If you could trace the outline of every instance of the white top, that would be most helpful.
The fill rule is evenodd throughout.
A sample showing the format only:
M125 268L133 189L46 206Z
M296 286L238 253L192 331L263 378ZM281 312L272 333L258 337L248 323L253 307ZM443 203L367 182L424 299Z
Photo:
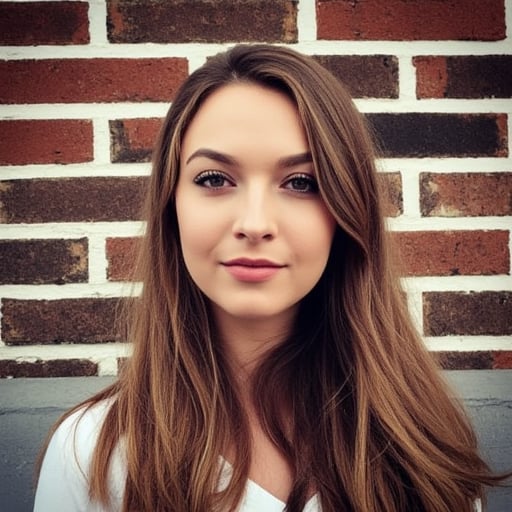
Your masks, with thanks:
M69 416L58 428L52 437L43 461L35 498L34 512L53 512L58 509L68 512L113 512L121 509L126 475L126 465L121 445L117 447L113 455L109 475L109 488L111 500L111 507L107 508L100 503L91 501L88 494L88 470L99 433L109 407L110 402L105 401L96 405L84 413L82 409ZM283 512L286 504L249 479L245 495L238 512ZM322 512L317 496L313 496L306 505L303 512ZM230 471L229 463L225 463L222 478L229 479Z
M126 465L121 443L114 451L110 468L108 489L110 493L111 507L107 508L97 502L92 502L89 497L88 472L94 448L102 425L109 408L110 401L103 401L85 412L79 410L66 419L58 428L52 437L43 461L35 498L34 512L53 512L58 509L68 512L113 512L121 509L126 475ZM286 504L252 481L248 479L245 496L237 512L283 512ZM318 496L314 495L306 505L303 512L322 512ZM226 462L223 469L222 480L230 478L230 465ZM475 503L474 512L481 512L481 505L479 500Z

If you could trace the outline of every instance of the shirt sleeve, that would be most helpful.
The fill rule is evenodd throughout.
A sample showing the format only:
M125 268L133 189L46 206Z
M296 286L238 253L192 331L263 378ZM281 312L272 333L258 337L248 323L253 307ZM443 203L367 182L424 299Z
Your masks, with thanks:
M53 512L57 510L65 510L71 512L99 512L105 510L100 504L91 502L89 495L89 468L96 442L108 408L103 404L99 404L86 411L82 409L77 411L63 421L52 436L43 460L35 497L34 512Z

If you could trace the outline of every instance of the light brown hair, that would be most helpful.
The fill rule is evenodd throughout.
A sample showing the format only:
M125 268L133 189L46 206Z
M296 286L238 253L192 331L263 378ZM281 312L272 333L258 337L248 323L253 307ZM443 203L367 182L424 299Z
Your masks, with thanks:
M239 45L211 59L186 80L170 108L157 142L145 209L146 233L141 245L137 275L143 282L143 292L130 309L128 338L134 345L133 355L115 384L86 402L89 407L110 396L113 402L101 431L92 462L90 492L92 497L108 501L107 479L109 458L121 437L125 442L128 472L123 510L199 512L235 510L243 495L250 463L250 430L237 390L218 343L207 301L186 270L180 246L174 199L180 164L181 142L192 118L209 94L231 82L244 81L283 91L295 102L307 136L321 195L337 224L328 264L317 286L302 300L295 327L286 341L265 355L253 376L253 399L265 431L293 467L293 487L287 502L287 512L303 510L311 487L319 494L323 512L358 511L471 511L474 500L483 495L483 487L499 482L478 454L475 435L461 407L451 397L432 358L412 326L389 254L375 167L375 155L369 131L342 84L316 62L287 48L261 45ZM226 490L218 490L220 459L229 444L234 446L233 475Z

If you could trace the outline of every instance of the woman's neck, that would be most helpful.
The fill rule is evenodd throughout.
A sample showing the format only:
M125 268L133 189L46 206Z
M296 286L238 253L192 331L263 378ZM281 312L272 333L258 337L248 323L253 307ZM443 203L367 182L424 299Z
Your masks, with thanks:
M278 315L272 317L258 318L245 318L235 317L213 305L213 312L218 335L223 347L227 361L237 376L248 378L263 356L269 351L284 341L290 335L295 318L296 308L285 311Z

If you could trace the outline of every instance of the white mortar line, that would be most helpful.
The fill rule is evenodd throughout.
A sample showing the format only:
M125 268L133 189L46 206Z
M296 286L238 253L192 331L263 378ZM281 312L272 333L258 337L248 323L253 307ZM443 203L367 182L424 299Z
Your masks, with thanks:
M298 42L312 42L316 41L317 33L317 28L316 9L315 0L300 0L298 6L297 24L298 30Z
M151 163L110 163L88 162L90 163L61 165L57 164L40 165L10 166L0 166L1 180L15 180L39 178L43 179L60 178L118 177L129 177L146 176L150 174L151 168Z
M77 299L95 298L97 299L130 297L139 295L141 291L142 287L140 283L120 282L110 282L106 283L93 283L57 285L0 285L0 297L5 298L23 300L44 300Z
M109 43L107 35L107 8L105 0L89 0L89 22L90 44L94 46L103 45L108 45Z
M93 136L94 158L94 164L103 166L111 163L110 158L110 133L108 120L104 119L93 119Z
M512 350L512 336L443 336L441 337L423 337L424 341L428 349L432 351L483 351L489 351Z
M107 270L108 262L106 256L106 243L105 236L101 235L89 235L88 239L89 273L89 284L99 284L108 282L107 279Z
M419 176L420 172L417 170L409 170L405 172L401 172L402 182L403 210L403 216L400 218L417 218L421 217L420 208Z
M512 223L512 217L420 217L416 218L404 215L399 217L387 219L387 225L390 230L395 232L404 231L428 231L432 232L445 230L449 231L454 230L466 231L487 230L510 230Z
M0 225L0 239L37 238L44 239L86 237L93 235L124 237L141 236L144 234L145 224L141 221L132 221L130 222L102 222L92 223L88 222L80 223L54 223L32 224L8 224Z
M483 157L481 158L385 158L379 160L379 167L385 171L389 170L391 171L399 169L408 172L412 171L429 172L447 172L451 173L458 172L472 172L476 173L485 172L508 172L512 171L512 158L497 158Z
M404 288L407 294L407 302L409 313L418 333L423 334L423 308L422 293L411 289Z
M399 98L400 102L412 102L416 103L416 70L412 62L412 58L409 56L400 56L398 60L399 62Z
M401 279L404 289L416 292L468 292L491 291L507 291L512 290L512 277L509 275L483 276L480 275L476 276L437 276L415 277L407 277Z

